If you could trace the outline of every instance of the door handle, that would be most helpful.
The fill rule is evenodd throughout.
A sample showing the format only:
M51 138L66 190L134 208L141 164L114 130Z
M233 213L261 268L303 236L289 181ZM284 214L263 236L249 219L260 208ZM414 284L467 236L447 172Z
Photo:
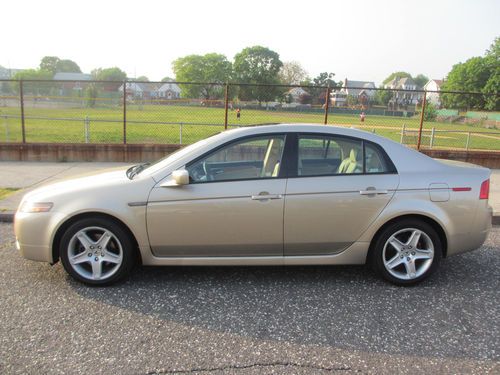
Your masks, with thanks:
M370 187L365 190L363 190L359 191L359 194L362 195L375 195L388 194L388 190L377 190L374 188L373 188Z
M259 200L259 201L275 199L282 199L282 195L280 194L276 194L274 195L265 193L261 193L258 195L252 195L251 198L253 200Z

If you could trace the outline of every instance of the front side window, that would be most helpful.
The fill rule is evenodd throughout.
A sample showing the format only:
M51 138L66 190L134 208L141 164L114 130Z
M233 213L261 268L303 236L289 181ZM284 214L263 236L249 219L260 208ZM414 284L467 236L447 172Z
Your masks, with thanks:
M203 182L218 181L239 180L263 178L277 178L279 174L285 141L285 135L268 135L249 138L232 143L217 150L186 167L188 171L192 182Z
M363 146L361 141L340 137L321 135L300 135L298 141L298 168L297 172L298 176L314 176L344 174L363 173Z

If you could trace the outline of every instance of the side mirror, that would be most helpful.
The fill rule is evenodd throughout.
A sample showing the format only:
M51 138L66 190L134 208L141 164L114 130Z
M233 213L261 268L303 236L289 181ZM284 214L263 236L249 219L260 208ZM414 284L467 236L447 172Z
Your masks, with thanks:
M172 173L172 177L176 184L179 185L185 185L189 184L189 173L188 171L184 169L179 169L181 170L177 170Z

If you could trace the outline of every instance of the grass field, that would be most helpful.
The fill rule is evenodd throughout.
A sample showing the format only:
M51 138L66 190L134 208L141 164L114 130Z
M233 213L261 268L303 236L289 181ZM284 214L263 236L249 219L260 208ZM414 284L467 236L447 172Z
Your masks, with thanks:
M224 108L215 108L180 106L166 106L146 105L141 108L131 105L127 106L127 143L180 143L180 123L182 123L182 143L191 143L223 130L224 116ZM88 117L89 143L121 143L123 139L123 108L38 108L28 105L25 109L26 142L85 142L85 126L84 117ZM434 122L425 122L422 143L427 146L430 141L430 130L435 127L434 148L465 148L467 140L467 132L472 132L469 142L470 149L500 150L500 131L477 126ZM401 129L403 125L408 129L418 129L420 119L383 116L368 116L362 126L358 116L330 113L327 124L359 127L397 141L401 139ZM242 109L241 119L237 120L235 111L229 111L228 123L233 126L238 126L267 123L281 123L290 122L323 124L324 113L307 113ZM21 131L20 118L6 118L1 116L9 115L20 116L20 108L0 107L0 142L18 142L22 140ZM416 143L416 133L410 131L405 139L408 144ZM442 133L443 130L461 131L466 133ZM479 134L496 131L498 134ZM33 119L29 117L38 117L43 119Z
M9 195L13 193L19 189L11 188L1 188L0 186L0 200L1 200L5 198Z

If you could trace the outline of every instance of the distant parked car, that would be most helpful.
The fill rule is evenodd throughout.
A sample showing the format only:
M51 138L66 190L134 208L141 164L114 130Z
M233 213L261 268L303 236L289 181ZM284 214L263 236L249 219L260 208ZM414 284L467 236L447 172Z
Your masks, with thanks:
M438 266L441 258L475 249L482 245L491 226L492 211L488 204L490 170L469 164L435 160L385 138L366 132L329 126L290 124L240 128L222 133L187 147L151 165L143 164L49 185L27 194L22 201L15 218L16 244L25 258L53 263L60 259L67 272L81 282L96 285L110 284L124 277L137 262L147 265L277 265L370 264L382 277L398 285L416 284L432 274Z

